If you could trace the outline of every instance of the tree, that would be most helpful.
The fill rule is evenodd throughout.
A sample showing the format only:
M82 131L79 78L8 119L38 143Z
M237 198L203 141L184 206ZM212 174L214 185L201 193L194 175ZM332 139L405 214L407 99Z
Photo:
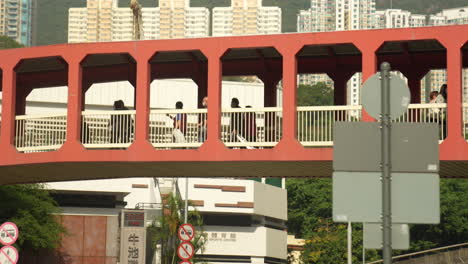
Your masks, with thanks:
M5 36L0 36L0 50L3 49L7 49L16 48L25 47L14 40L9 37Z
M66 231L60 223L59 223L57 215L59 212L57 205L43 185L37 184L30 184L28 185L10 185L0 186L0 223L7 221L14 222L18 227L20 231L20 235L15 245L21 250L30 250L37 251L43 249L51 250L55 249L59 246L61 235Z
M178 234L177 233L180 226L183 222L181 218L181 212L184 207L184 202L180 197L173 194L171 194L166 198L166 202L163 207L163 215L157 219L154 224L150 227L150 231L153 235L153 248L156 249L157 245L161 245L161 264L174 264L182 261L177 255L176 250L179 244ZM201 215L197 210L189 211L188 222L194 226L196 230L196 234L194 238L191 242L195 249L195 252L203 252L206 240L206 233L203 232L203 220ZM193 264L199 261L198 260L195 256L192 260Z
M302 255L303 263L344 263L346 252L346 226L332 222L332 179L291 179L287 181L288 199L288 231L298 237L306 239L305 249ZM455 179L442 179L440 187L441 207L441 223L437 225L413 225L410 230L411 244L410 250L403 252L395 252L395 254L406 253L465 242L468 234L468 181ZM353 253L354 261L360 260L362 248L362 224L353 224ZM380 258L376 250L366 250L366 259L372 261Z
M313 85L299 85L297 92L297 106L318 106L333 105L333 90L323 82L320 82Z

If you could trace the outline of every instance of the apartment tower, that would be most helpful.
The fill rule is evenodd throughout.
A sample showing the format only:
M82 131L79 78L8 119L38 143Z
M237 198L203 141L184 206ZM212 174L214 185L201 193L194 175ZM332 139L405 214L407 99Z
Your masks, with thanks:
M87 0L87 8L73 8L69 9L69 31L68 42L126 41L133 40L133 17L132 10L128 7L117 7L117 0ZM142 8L142 18L143 34L142 38L147 40L154 39L190 38L199 37L206 37L209 33L209 9L202 7L190 7L190 0L159 0L159 7L146 7Z
M231 0L231 7L215 7L213 10L213 36L249 35L262 34L277 34L281 33L281 9L278 7L264 7L261 0Z
M33 24L34 2L31 0L0 0L0 35L7 36L26 46L31 46L32 44Z

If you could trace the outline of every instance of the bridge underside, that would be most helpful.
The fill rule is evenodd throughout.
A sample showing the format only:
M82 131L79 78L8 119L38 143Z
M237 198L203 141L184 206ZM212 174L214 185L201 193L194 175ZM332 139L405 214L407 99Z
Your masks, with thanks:
M54 181L87 180L95 179L141 177L182 177L212 177L233 178L256 177L306 177L315 178L332 177L332 161L308 161L242 162L197 162L74 162L20 165L0 167L0 175L2 175L2 184L37 183L35 182ZM440 177L445 178L467 178L468 161L441 161Z

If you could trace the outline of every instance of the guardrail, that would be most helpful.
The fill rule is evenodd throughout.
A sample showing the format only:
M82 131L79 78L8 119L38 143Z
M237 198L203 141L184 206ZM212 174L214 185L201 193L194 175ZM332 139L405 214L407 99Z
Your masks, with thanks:
M282 130L282 108L273 107L271 108L261 108L257 109L249 108L238 108L222 109L221 130L221 139L227 147L238 148L256 148L273 147L281 140Z
M316 106L298 107L297 112L297 122L298 126L297 133L297 139L305 146L333 146L333 126L335 121L352 122L357 122L361 120L362 106L356 106L346 105L344 106Z
M221 121L221 139L228 148L266 148L273 147L281 140L283 123L282 108L237 108L222 110ZM184 148L199 148L206 139L207 133L206 127L207 115L207 109L180 110L151 110L149 118L149 140L155 148L161 149ZM122 110L120 111L82 111L81 141L86 148L93 149L99 149L128 148L134 140L136 110ZM297 108L297 139L306 147L324 147L333 146L333 125L335 121L352 122L357 122L361 120L362 106L308 106ZM66 132L67 118L65 114L58 115L25 115L16 117L15 145L18 150L24 152L51 151L59 149L66 140ZM446 113L446 104L411 104L408 109L407 113L393 122L411 122L438 123L440 143L444 140L447 134ZM463 125L463 135L467 138L467 128ZM468 122L468 115L464 114L464 124ZM464 111L468 111L468 104L464 104Z
M150 119L149 135L150 141L155 148L196 148L202 145L202 143L207 139L207 110L205 109L187 110L180 109L176 110L151 110L149 121Z
M408 122L412 123L416 122L425 123L437 123L439 132L439 142L441 142L446 138L447 134L446 111L447 106L444 102L444 104L413 104L409 105L408 109L406 114L399 118L393 122Z
M134 140L135 122L134 123L136 111L134 110L120 110L118 111L86 111L82 112L81 141L86 148L94 149L98 148L128 148Z
M15 136L15 145L18 151L27 153L32 152L52 151L60 148L66 140L66 133L67 117L65 113L60 115L24 115L16 117Z

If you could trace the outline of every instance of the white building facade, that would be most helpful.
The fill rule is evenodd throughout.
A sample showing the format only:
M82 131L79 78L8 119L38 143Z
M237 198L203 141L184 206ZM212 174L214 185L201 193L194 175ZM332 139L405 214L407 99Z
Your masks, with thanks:
M133 39L133 15L132 10L128 7L117 7L117 0L87 0L87 8L69 8L68 43L110 41L129 41ZM186 38L205 37L209 35L210 21L210 13L207 8L199 7L190 7L189 0L159 0L159 7L148 7L142 8L143 39L149 40L154 39Z
M281 33L282 13L280 7L266 7L262 5L262 0L231 0L231 7L217 7L213 8L212 36L251 35L258 34L277 34Z

